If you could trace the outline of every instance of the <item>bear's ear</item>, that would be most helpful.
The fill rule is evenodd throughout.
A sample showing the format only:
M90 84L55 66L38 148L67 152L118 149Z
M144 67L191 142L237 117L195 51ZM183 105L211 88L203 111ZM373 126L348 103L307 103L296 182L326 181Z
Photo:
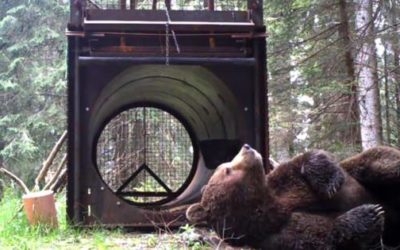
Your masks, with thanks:
M192 205L186 210L186 218L192 223L197 223L206 222L207 218L207 216L206 212L200 203L196 203Z

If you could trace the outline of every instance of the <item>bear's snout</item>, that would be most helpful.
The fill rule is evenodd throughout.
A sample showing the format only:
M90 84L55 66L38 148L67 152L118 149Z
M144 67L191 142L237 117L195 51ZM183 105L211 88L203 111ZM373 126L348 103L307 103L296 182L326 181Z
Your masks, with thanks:
M248 144L244 144L242 147L242 148L239 153L240 154L253 154L255 150Z

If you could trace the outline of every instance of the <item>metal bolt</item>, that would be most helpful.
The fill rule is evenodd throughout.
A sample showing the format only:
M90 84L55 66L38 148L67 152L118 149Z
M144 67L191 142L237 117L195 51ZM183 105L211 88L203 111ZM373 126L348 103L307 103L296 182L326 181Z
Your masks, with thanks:
M101 189L99 190L104 191L104 187L103 186L99 188Z
M245 107L244 110L246 113L248 111L248 107Z
M116 206L118 206L122 205L121 204L120 200L119 202L118 200L116 204L118 205Z
M91 108L87 107L84 109L88 112L90 109Z

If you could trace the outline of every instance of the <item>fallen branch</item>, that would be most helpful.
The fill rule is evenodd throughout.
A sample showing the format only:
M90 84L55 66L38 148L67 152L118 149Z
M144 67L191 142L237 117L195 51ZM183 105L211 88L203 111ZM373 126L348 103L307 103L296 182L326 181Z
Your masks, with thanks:
M46 190L50 188L57 180L60 175L67 160L67 154L64 154L64 155L60 163L59 164L57 169L54 175L48 183L47 182L43 189L44 190Z
M10 178L17 184L22 188L25 194L28 194L30 191L27 187L25 183L19 178L11 172L6 169L2 167L0 169L0 173L2 173L9 177Z
M67 132L65 131L57 142L55 146L54 146L46 160L43 164L41 169L38 175L35 180L35 185L32 191L39 191L40 189L39 184L44 178L47 174L57 154L60 150L63 144L67 137ZM49 182L44 185L43 191L48 189L53 190L61 190L65 184L67 175L67 170L64 166L67 160L67 156L65 153L62 159L57 168L56 172ZM31 193L30 191L24 182L18 177L6 169L0 166L0 173L3 173L10 178L22 188L25 194ZM10 221L14 220L22 210L25 206L21 205L15 214Z
M58 190L66 180L67 174L67 170L68 169L64 168L57 178L54 183L50 188L50 190L52 190L55 194L57 189Z
M36 179L35 178L35 183L34 190L38 190L40 189L39 186L40 182L43 180L52 164L56 156L56 155L60 150L63 144L67 137L67 131L64 131L64 132L51 151L48 157L45 162L44 162L40 171Z
M61 193L66 186L67 184L67 177L66 175L64 179L63 177L63 181L59 183L60 184L56 186L56 185L54 186L53 191L55 193Z

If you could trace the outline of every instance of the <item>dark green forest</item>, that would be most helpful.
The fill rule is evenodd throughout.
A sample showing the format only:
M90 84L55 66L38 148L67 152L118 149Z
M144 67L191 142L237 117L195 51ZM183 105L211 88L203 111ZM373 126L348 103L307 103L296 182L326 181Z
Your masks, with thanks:
M270 113L270 148L273 157L280 162L300 152L312 148L323 148L343 157L372 145L383 144L396 146L400 140L400 87L398 11L398 0L374 1L318 0L264 0L264 20L267 27L268 73ZM30 183L54 144L66 128L66 41L65 32L70 2L66 0L49 1L35 0L1 0L0 8L0 162Z
M273 156L280 160L286 159L300 151L312 148L320 148L334 152L340 157L348 156L363 149L382 144L397 146L400 138L399 129L399 64L398 1L391 0L379 1L360 1L332 0L314 1L310 0L288 1L273 1L265 1L265 21L269 33L268 42L268 53L270 120L270 145Z
M31 181L33 174L37 172L49 151L66 127L66 38L64 34L69 10L68 1L54 1L6 0L0 2L0 100L1 104L0 113L0 161L22 178Z

